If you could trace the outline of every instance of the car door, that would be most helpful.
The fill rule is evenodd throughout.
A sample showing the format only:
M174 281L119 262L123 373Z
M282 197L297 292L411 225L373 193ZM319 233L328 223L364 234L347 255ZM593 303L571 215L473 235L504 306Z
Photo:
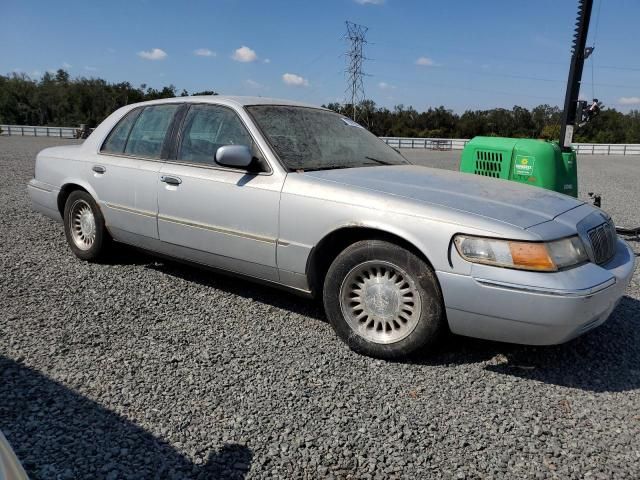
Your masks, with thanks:
M139 244L143 237L157 239L157 185L162 156L166 151L166 138L174 117L181 104L164 104L138 108L131 111L120 120L107 137L93 163L93 174L92 185L95 189L109 230L116 238Z
M158 186L158 227L160 240L175 247L174 255L228 270L270 280L278 280L276 264L276 243L278 232L278 213L280 193L285 177L271 169L239 115L231 107L207 104L193 104L186 114L176 142L175 159L164 164L160 171L161 179ZM222 167L214 159L217 148L229 144L250 146L254 154L254 164L247 170Z

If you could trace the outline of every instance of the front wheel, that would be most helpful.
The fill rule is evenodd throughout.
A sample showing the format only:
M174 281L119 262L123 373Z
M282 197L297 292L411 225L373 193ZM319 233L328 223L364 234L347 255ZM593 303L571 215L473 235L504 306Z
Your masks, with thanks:
M99 259L103 256L110 243L110 237L106 230L103 216L94 199L85 191L76 190L71 193L67 199L64 211L64 224L66 239L72 251L78 258L89 261L94 261Z
M435 275L431 267L413 253L392 243L376 240L357 242L340 253L330 266L325 280L323 294L325 309L329 319L338 336L355 351L375 358L394 359L405 357L427 348L435 342L443 329L444 319L442 295Z

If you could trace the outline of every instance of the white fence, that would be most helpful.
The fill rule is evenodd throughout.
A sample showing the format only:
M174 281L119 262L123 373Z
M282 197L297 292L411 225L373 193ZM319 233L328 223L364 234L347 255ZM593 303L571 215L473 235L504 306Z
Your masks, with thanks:
M0 135L19 136L40 136L66 138L77 138L79 128L73 127L58 127L38 126L10 125L0 124Z
M395 148L421 149L438 150L462 150L469 141L469 139L422 138L396 137L380 137L384 142ZM573 146L578 154L613 155L640 155L640 144L602 144L574 143Z
M395 148L442 150L462 150L470 139L426 138L392 137L380 137L384 142ZM0 124L0 135L37 136L68 138L78 138L81 129L76 127L54 127L40 126L8 125ZM607 155L640 155L640 144L602 144L574 143L573 146L578 154Z
M575 143L571 145L576 149L577 153L582 154L611 155L640 155L640 144L591 144L581 143L577 144Z
M470 139L458 139L436 138L420 138L398 137L380 137L383 141L392 147L397 148L422 149L439 150L462 150L468 141Z

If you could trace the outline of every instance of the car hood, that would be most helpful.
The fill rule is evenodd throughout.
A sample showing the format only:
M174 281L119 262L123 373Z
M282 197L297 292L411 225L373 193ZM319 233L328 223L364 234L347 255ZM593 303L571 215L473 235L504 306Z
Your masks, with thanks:
M508 181L465 173L412 165L399 165L314 171L303 174L317 179L413 200L424 204L435 205L492 219L522 228L527 228L553 219L559 215L585 203L571 197L541 188Z

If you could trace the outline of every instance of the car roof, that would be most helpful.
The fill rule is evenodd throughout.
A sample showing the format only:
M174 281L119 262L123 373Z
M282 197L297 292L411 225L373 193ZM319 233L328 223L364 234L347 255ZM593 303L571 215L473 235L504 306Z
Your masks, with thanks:
M214 95L202 95L200 96L189 96L168 98L148 101L135 104L136 105L149 105L180 102L183 103L204 103L219 104L231 106L270 105L274 105L295 106L322 109L324 108L318 106L290 100L265 97L251 96L236 96Z

